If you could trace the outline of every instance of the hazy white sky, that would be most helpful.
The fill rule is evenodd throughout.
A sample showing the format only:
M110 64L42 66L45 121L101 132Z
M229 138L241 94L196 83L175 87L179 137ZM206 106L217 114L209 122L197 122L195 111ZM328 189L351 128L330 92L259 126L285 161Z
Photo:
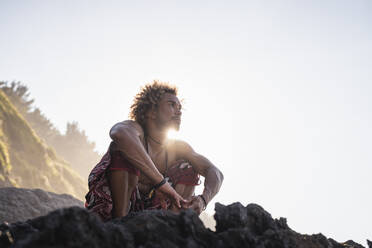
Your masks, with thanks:
M198 151L206 156L224 172L225 182L216 200L226 204L238 201L247 204L252 202L260 204L275 217L287 216L289 225L297 231L310 234L320 232L339 241L353 239L365 245L365 238L372 239L371 223L372 217L371 179L372 169L372 113L372 69L372 39L371 24L372 2L366 1L144 1L29 1L0 1L0 33L0 80L22 82L29 87L36 104L60 130L64 132L67 121L78 121L91 140L96 141L99 152L105 152L109 143L108 131L113 124L127 118L129 106L140 86L154 79L170 82L178 86L182 97L186 99L182 128L179 136L187 141ZM212 203L207 211L214 210Z

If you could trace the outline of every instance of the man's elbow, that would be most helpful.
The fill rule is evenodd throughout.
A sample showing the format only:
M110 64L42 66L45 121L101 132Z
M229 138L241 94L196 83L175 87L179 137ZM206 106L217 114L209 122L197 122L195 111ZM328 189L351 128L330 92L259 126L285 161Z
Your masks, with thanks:
M110 138L114 141L116 141L120 139L120 135L121 136L119 131L118 128L114 127L110 130L109 134L110 136Z
M126 127L120 124L115 124L111 129L109 134L111 139L115 142L122 140L123 138L124 137L128 135L128 131Z
M218 169L217 168L218 173L219 181L220 179L220 183L221 185L224 179L224 176L222 172Z
M113 141L119 144L124 142L125 143L137 136L136 136L137 134L134 129L126 125L118 124L117 123L110 131L110 136Z
M209 168L212 169L213 173L219 182L221 185L224 179L224 177L223 173L216 167L214 166Z

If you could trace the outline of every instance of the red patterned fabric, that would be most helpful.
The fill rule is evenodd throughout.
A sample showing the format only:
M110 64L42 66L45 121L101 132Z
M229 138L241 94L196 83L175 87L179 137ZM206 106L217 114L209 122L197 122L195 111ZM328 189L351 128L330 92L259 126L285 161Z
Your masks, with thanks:
M93 169L90 174L88 178L88 184L89 190L85 197L86 198L85 207L90 211L95 213L99 216L105 221L111 218L112 203L111 194L107 178L106 177L106 172L111 162L111 156L109 150L104 155L101 160Z
M109 167L109 170L124 170L132 174L135 174L136 176L140 176L140 170L138 169L134 166L124 157L122 153L118 151L115 151L111 153L111 163Z
M199 175L187 161L183 160L178 160L167 172L168 183L174 188L179 184L182 184L190 186L195 186L200 184ZM162 206L160 200L157 196L155 191L154 196L150 197L148 193L140 192L137 187L132 194L131 199L131 204L130 211L135 211L133 212L146 210L165 209L169 209L171 205L171 201L167 200L165 206Z
M186 185L191 186L199 185L199 177L195 170L193 168L187 161L183 160L178 160L175 164L175 166L171 166L167 173L168 176L173 185L182 184Z
M112 202L111 193L108 181L106 175L106 173L110 168L112 162L112 158L109 149L98 164L94 167L89 176L88 181L89 191L85 197L86 198L85 207L90 211L95 213L104 221L111 220ZM169 178L169 183L174 187L178 184L182 184L195 186L199 184L199 175L187 161L183 160L178 160L175 165L170 167L167 174ZM137 186L131 195L130 206L130 211L138 211L156 209L162 209L162 207L156 193L149 199L148 193L140 192ZM170 206L170 201L167 201L166 206L162 206L167 210ZM116 160L115 166L120 166Z

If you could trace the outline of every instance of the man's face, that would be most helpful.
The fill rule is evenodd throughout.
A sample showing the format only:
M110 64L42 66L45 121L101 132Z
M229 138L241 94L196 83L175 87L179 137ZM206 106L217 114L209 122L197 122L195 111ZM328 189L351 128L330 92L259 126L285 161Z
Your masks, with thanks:
M174 129L178 131L180 127L181 119L182 112L181 111L182 106L180 103L179 99L174 95L169 93L165 93L160 101L159 101L157 109L155 111L155 122L157 126L161 129Z

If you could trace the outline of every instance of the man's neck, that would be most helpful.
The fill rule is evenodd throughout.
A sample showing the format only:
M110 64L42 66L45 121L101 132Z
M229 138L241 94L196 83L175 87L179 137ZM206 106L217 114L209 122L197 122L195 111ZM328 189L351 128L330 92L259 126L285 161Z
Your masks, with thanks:
M147 131L147 137L148 135L147 141L150 142L152 147L161 147L164 145L165 145L167 138L167 133L166 131L158 130L153 128L149 128Z

